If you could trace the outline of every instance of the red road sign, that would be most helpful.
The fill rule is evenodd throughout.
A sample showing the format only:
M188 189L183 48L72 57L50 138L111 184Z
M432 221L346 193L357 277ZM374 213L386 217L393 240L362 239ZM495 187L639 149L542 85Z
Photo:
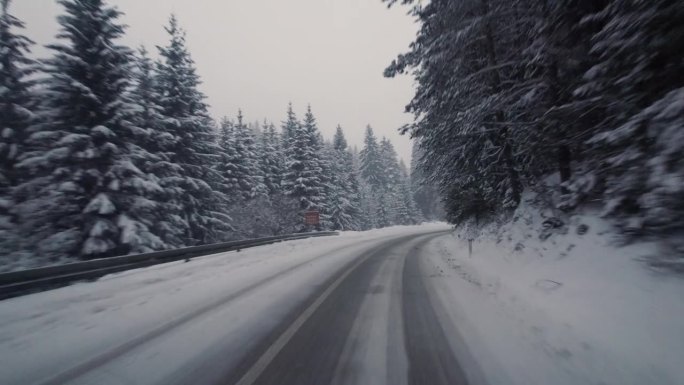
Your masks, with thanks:
M315 210L310 210L312 211L307 211L305 214L305 224L308 225L319 225L320 223L320 214L319 212Z

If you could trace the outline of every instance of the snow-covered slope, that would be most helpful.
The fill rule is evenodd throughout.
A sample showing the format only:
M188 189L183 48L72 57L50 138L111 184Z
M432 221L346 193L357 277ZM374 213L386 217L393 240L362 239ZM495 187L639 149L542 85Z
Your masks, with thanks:
M541 232L545 219L533 208L525 204L516 212L515 221L499 229L486 229L477 234L462 230L431 243L432 252L424 267L434 278L434 293L457 328L458 333L491 384L549 385L592 384L638 385L649 384L684 384L684 327L684 276L650 268L642 261L658 252L655 244L643 243L621 247L616 244L610 225L594 215L578 215L571 218L567 227ZM467 238L474 236L473 253L469 255Z

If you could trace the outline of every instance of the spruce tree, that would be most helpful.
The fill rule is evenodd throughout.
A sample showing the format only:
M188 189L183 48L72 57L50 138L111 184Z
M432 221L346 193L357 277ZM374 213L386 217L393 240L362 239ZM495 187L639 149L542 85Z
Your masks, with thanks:
M324 228L329 226L328 198L326 193L330 190L331 159L324 154L323 149L325 144L321 133L318 128L317 121L309 104L302 123L302 127L306 134L309 145L312 150L313 157L309 160L312 173L312 177L310 185L310 189L313 202L316 202L316 208L321 212L321 221Z
M427 177L422 167L423 162L422 158L425 154L419 145L419 141L413 141L410 175L410 189L412 192L412 196L419 213L419 218L423 218L427 220L434 220L443 218L443 209L441 205L441 198L437 189L432 182Z
M304 124L285 126L295 130L285 135L291 135L287 151L287 161L283 184L286 194L298 201L302 211L312 209L321 209L323 193L322 171L320 167L319 136L313 115L309 109ZM294 123L294 115L289 109L287 123Z
M371 186L364 178L360 177L360 170L358 171L359 177L359 200L361 213L360 218L361 230L370 230L379 227L378 212L378 199Z
M506 18L502 15L518 15L523 8L519 2L508 2L500 0L437 1L422 5L409 0L402 3L414 3L412 13L423 23L417 38L420 44L413 44L411 51L398 57L386 70L386 76L394 76L414 68L418 82L417 92L407 109L415 114L416 122L403 129L417 138L430 154L425 160L425 170L441 182L440 189L446 195L465 191L471 180L476 179L486 193L485 199L502 210L511 210L520 202L524 180L521 174L520 157L528 154L518 149L515 134L517 125L524 115L518 111L518 103L534 93L521 82L525 67L520 55L526 48L524 44L531 16ZM454 197L453 202L462 202L450 209L457 210L469 202Z
M155 190L147 197L152 203L146 211L146 220L151 230L163 240L166 247L180 247L184 244L182 231L186 227L183 219L177 213L181 210L173 203L174 191L164 186L172 186L174 181L180 178L181 168L170 160L172 156L170 152L174 142L174 136L164 130L164 120L153 62L149 57L146 49L141 47L135 60L135 66L132 73L134 81L128 97L134 108L129 119L136 146L131 156L134 163L147 177L151 181L162 188Z
M280 140L274 125L270 124L265 121L262 128L260 159L260 165L262 169L263 181L269 196L273 196L282 192L281 184L284 166L284 162Z
M327 195L331 228L334 230L360 230L359 215L359 193L353 166L352 154L348 151L347 144L342 128L338 125L333 141L332 145L326 147L328 151L330 160L329 183L329 187Z
M294 139L295 135L299 128L300 124L293 109L292 103L288 103L287 114L286 120L282 122L281 129L282 140L281 140L284 152L287 157L290 153L289 149Z
M345 155L345 168L347 171L346 177L347 181L346 185L348 190L348 197L350 201L350 207L353 218L353 230L359 231L363 229L366 213L362 212L362 205L360 173L357 160L359 152L354 149L347 148Z
M409 221L408 212L405 202L400 190L403 180L396 152L392 144L388 139L383 137L380 144L380 148L379 152L380 162L383 172L383 178L384 182L378 191L381 197L380 204L382 222L381 226L387 226L408 224Z
M524 185L548 195L543 201L568 212L584 201L605 200L605 213L617 219L618 225L631 233L644 234L682 229L683 198L680 180L684 174L681 153L684 146L681 131L683 72L684 64L679 53L684 46L684 7L677 1L583 0L536 1L475 0L451 1L383 0L390 4L408 4L421 27L411 51L398 57L386 70L387 77L412 71L419 87L407 110L415 114L416 121L402 129L413 136L425 155L418 157L420 178L437 184L450 220L457 223L472 219L482 223L507 214L518 205ZM546 193L550 174L558 174L560 195ZM421 201L429 193L421 182Z
M35 63L27 57L34 42L24 36L16 33L25 27L23 23L9 13L10 0L2 0L0 13L0 178L0 198L9 199L9 188L16 185L21 178L14 166L24 150L24 145L33 114L32 110L34 103L29 88L31 84L28 77L36 71Z
M684 8L679 2L662 0L644 2L614 0L606 7L585 20L585 24L593 22L602 25L591 40L593 53L596 58L594 66L585 73L584 83L574 92L587 106L583 114L597 108L602 118L594 135L589 142L592 146L590 153L598 166L593 168L605 187L605 213L616 217L620 226L631 232L666 231L684 228L684 184L672 181L681 181L684 176L684 134L682 128L684 112L684 61L681 56L684 45Z
M412 188L411 175L410 177L409 171L402 159L399 165L401 173L401 180L399 188L398 187L399 194L404 203L406 210L407 216L405 224L420 224L425 220L414 199L414 192Z
M267 202L260 207L267 207L267 212L262 217L262 223L267 224L268 234L273 235L297 232L301 227L300 206L298 200L288 195L285 185L285 179L287 160L287 147L283 141L283 136L279 134L273 124L268 124L268 128L263 129L264 142L262 152L262 167L264 171L264 182L269 192ZM296 123L296 118L291 121Z
M25 27L23 23L9 13L10 0L1 0L0 5L0 142L0 255L6 255L18 249L21 237L16 231L16 227L18 219L13 211L16 202L13 189L23 180L22 175L15 166L26 150L25 143L34 113L34 102L33 97L29 90L31 83L29 79L36 69L35 63L27 57L33 44L31 40L17 32Z
M387 192L387 175L384 169L381 147L373 131L372 127L367 126L364 141L364 146L360 153L360 175L364 182L361 187L362 210L367 213L366 227L370 228L385 227L391 224L390 220L389 203Z
M360 167L362 176L374 191L378 191L382 190L385 183L385 176L383 168L380 150L380 147L374 134L372 127L367 126L364 141L364 147L360 153Z
M132 51L116 42L124 33L124 27L116 22L121 13L101 0L61 0L66 13L58 18L61 28L58 43L48 46L54 53L54 57L46 61L45 71L47 76L42 85L45 90L44 108L29 140L32 149L18 166L21 170L37 177L19 186L20 193L31 197L19 206L24 226L38 253L53 258L66 257L94 258L118 255L163 247L161 240L150 232L141 214L153 204L146 197L160 188L133 163L132 156L137 150L133 144L135 138L127 117L134 108L124 96L130 81Z
M402 173L398 159L397 153L392 144L387 138L383 137L380 144L380 153L379 153L382 169L384 173L385 184L383 186L385 190L393 190L402 182Z
M220 190L226 198L225 203L228 208L242 201L243 197L240 184L240 172L237 164L238 154L237 156L236 145L235 124L225 116L220 123L218 138L218 143L221 150L221 158L216 166L216 170L222 176Z
M223 213L224 202L226 198L220 191L222 176L216 170L216 164L220 161L221 151L216 140L214 124L208 114L208 107L204 101L205 97L199 89L201 82L185 42L185 33L179 26L175 16L171 16L167 30L171 40L167 46L158 48L162 60L157 64L158 82L158 89L165 122L164 129L175 138L169 152L171 156L170 161L178 165L182 171L181 177L165 188L174 191L173 206L180 210L173 215L178 215L186 226L183 237L185 244L190 245L212 242L222 239L222 235L229 227L230 218Z
M236 123L233 128L235 157L234 162L236 169L235 179L237 178L241 196L245 202L259 196L266 194L266 189L263 183L263 176L258 163L259 159L257 152L253 129L243 122L243 114L239 110Z
M333 138L333 146L335 150L340 151L346 151L348 147L348 143L345 137L342 127L339 124L336 129L336 132Z

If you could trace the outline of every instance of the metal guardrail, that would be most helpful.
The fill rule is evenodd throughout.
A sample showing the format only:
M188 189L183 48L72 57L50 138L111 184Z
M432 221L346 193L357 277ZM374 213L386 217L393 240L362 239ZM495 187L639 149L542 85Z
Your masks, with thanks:
M244 249L284 241L326 236L338 235L338 232L315 232L313 233L302 233L220 243L147 253L100 259L5 273L0 274L0 300L36 292L48 290L64 286L77 281L88 280L94 280L108 274L170 262L189 259L224 252Z

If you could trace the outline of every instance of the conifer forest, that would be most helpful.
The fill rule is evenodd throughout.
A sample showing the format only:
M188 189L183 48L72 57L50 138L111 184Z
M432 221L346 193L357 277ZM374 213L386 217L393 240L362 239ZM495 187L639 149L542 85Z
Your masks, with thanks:
M313 106L284 105L282 118L254 121L236 110L233 116L211 117L182 24L172 15L166 24L167 42L151 51L120 44L127 28L120 22L122 11L103 0L61 0L60 29L45 58L35 58L23 21L13 16L10 0L2 0L0 31L0 254L6 262L33 265L65 260L99 258L263 236L308 231L303 220L305 211L318 210L322 222L315 230L364 230L443 219L455 224L508 221L528 190L547 193L555 211L568 213L585 206L600 207L624 234L635 236L664 234L684 229L684 39L684 8L679 1L589 0L431 0L383 0L389 6L405 6L420 28L413 44L386 67L385 76L412 75L416 83L416 94L406 107L416 120L400 129L415 140L411 164L401 162L392 143L366 126L363 147L350 146L344 132L364 127L338 127L333 138L322 137Z
M441 216L433 191L411 176L410 166L400 161L390 140L375 136L372 126L366 129L365 144L361 149L348 146L343 127L338 127L333 138L322 137L312 106L283 106L282 122L264 121L250 122L237 110L234 116L217 118L210 116L197 71L185 39L186 33L174 15L165 27L169 39L154 55L145 48L135 49L119 44L127 29L119 22L123 12L103 0L61 0L60 30L55 43L48 46L52 57L36 59L30 53L35 44L23 35L26 25L11 14L10 0L2 0L0 23L0 254L3 266L34 266L61 261L83 260L311 230L364 230L389 226L414 224ZM321 224L316 229L306 227L302 215L311 209L320 212Z
M385 70L388 77L410 73L417 81L417 91L407 108L417 119L402 129L415 138L420 152L420 171L436 184L444 201L450 223L509 221L522 200L525 189L530 189L562 216L588 207L597 208L626 236L667 236L684 230L684 55L684 3L674 0L458 0L434 0L427 2L408 0L384 0L390 7L406 5L421 27L409 51L399 55Z

